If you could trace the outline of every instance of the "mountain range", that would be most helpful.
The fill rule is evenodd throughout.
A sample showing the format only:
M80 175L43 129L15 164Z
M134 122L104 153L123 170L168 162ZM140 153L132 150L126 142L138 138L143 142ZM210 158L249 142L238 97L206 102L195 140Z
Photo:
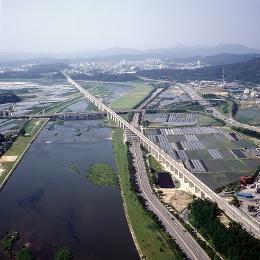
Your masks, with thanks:
M0 52L0 63L11 61L20 61L25 60L42 58L55 59L90 59L97 58L130 56L135 57L141 56L142 57L167 58L175 58L177 59L189 57L199 57L210 56L224 53L237 54L244 54L255 53L260 54L260 50L254 49L243 45L237 44L222 44L224 45L210 46L188 46L182 45L171 48L149 49L145 50L141 50L130 48L111 48L100 50L87 50L78 52L66 53L14 53Z

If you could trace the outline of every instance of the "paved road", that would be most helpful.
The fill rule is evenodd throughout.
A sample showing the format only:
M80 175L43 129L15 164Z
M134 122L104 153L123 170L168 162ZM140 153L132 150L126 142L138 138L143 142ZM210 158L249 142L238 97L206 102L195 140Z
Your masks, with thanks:
M190 259L203 260L210 259L208 256L200 246L188 232L184 228L180 222L168 211L153 192L151 187L149 181L146 171L145 165L143 159L139 141L135 141L131 143L130 150L132 154L136 171L137 179L140 190L142 195L146 200L148 208L156 214L162 222L169 233L176 241L180 247L186 254Z
M210 103L198 94L195 92L193 88L183 84L181 84L182 89L194 100L196 100L202 105L206 107L212 111L214 117L215 117L223 121L228 125L235 126L233 127L238 127L253 131L260 133L260 128L258 127L245 124L242 123L235 120L234 118L228 117L219 112L216 108L211 106Z

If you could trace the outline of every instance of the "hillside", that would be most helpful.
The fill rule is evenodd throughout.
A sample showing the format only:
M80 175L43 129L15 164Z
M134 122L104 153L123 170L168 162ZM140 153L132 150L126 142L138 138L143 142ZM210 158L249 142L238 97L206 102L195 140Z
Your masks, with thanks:
M0 79L32 79L43 78L44 76L44 74L48 73L59 74L54 77L58 78L64 78L63 76L61 77L60 72L60 71L70 67L68 65L64 63L55 63L53 64L46 64L36 65L32 67L26 71L12 71L1 73L0 74Z
M260 84L260 58L256 58L248 61L233 64L214 66L204 67L199 69L189 70L162 69L148 70L143 70L138 72L138 75L144 77L156 79L181 80L217 80L222 78L222 72L224 67L225 73L225 80L229 81L238 80L251 82Z

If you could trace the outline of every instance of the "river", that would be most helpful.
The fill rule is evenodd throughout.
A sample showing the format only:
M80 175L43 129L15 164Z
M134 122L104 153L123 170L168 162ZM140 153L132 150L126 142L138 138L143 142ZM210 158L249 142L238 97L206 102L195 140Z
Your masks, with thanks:
M110 187L98 187L88 181L86 175L88 167L93 163L104 162L110 163L115 170L116 168L109 128L100 127L102 120L92 120L88 121L66 121L63 125L55 124L53 130L49 130L52 121L45 127L30 148L3 189L0 193L0 234L10 231L18 231L21 237L16 246L20 247L30 242L35 259L52 259L57 248L67 246L71 248L75 259L138 259L138 255L135 247L126 221L120 192L118 188ZM0 259L7 259L4 255L0 255Z

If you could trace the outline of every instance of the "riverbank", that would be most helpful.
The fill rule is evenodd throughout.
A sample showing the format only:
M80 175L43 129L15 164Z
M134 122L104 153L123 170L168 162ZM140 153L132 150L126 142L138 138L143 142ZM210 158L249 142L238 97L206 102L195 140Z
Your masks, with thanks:
M17 137L17 138L5 154L1 156L0 167L0 190L2 189L23 157L26 153L30 147L30 146L37 137L49 120L45 119L32 119L27 122L25 128L25 134ZM44 111L50 113L55 113L61 111L70 105L83 99L80 95L76 94L70 99L60 103L53 105Z
M2 172L0 178L0 190L2 189L8 180L19 163L28 150L30 146L37 137L48 121L47 119L34 119L29 121L27 125L25 127L25 134L22 136L18 136L17 138L7 152L3 155L1 159L4 158L12 158L12 160L6 160L2 162L1 163Z
M131 188L130 177L130 173L127 152L127 146L123 142L123 129L112 129L113 146L115 154L119 178L119 181L125 209L126 217L138 251L141 258L146 259L182 259L181 254L175 246L172 240L165 232L147 212L143 207L136 194Z

